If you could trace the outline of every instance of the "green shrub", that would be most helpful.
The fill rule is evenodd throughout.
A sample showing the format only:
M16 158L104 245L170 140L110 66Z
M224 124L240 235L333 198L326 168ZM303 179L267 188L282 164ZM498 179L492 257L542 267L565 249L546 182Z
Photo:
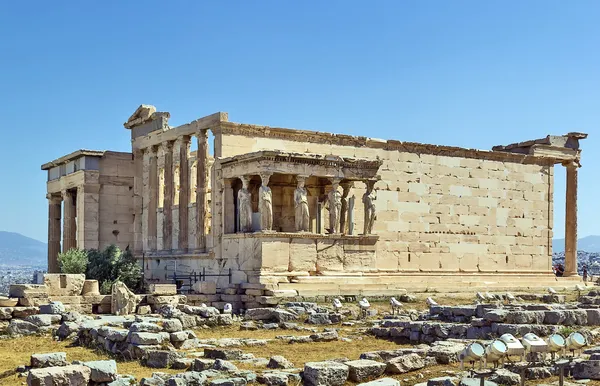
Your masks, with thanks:
M122 251L115 245L110 245L101 251L97 250L90 250L88 253L89 262L86 274L89 279L99 280L100 292L104 294L109 294L113 283L118 280L122 281L128 288L134 292L139 292L142 287L142 275L141 266L137 260L129 250Z
M85 274L88 263L88 256L86 250L71 249L66 252L58 254L58 260L61 272L67 274Z
M576 331L573 328L569 327L563 327L557 332L561 335L566 338L572 333Z

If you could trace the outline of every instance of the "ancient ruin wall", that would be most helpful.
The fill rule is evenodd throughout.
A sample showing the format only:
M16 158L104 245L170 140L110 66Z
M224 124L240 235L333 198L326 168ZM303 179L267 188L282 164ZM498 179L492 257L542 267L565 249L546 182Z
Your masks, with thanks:
M390 146L390 142L343 136L315 133L276 129L285 133L273 133L272 129L246 125L225 124L216 134L221 153L225 157L262 150L280 150L288 152L330 154L341 156L384 160L380 170L381 180L376 184L378 213L374 231L380 238L377 244L376 263L369 269L383 272L504 272L549 273L551 261L553 166L540 158L471 150L420 145ZM360 199L365 189L357 183L350 194L358 198L354 216L355 228L359 233L363 226L363 213ZM355 267L343 266L346 272L365 271L363 262ZM323 140L324 136L331 136L331 141Z
M109 245L115 244L124 250L127 246L133 247L133 193L134 166L131 153L106 152L100 161L100 169L99 180L100 186L97 219L99 226L99 248L104 248ZM85 216L91 216L95 215L88 205L94 202L86 202Z

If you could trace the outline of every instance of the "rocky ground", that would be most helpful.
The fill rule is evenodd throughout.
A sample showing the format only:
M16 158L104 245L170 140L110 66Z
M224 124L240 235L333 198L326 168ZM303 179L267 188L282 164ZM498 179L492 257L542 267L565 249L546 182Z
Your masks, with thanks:
M243 315L224 314L212 307L190 306L164 306L152 314L124 316L88 316L66 311L59 302L39 307L4 309L0 315L5 321L6 333L0 341L0 384L52 385L57 384L124 385L243 385L249 383L272 385L304 384L325 385L360 384L377 381L376 385L438 385L479 384L472 372L460 370L458 355L469 343L476 341L485 345L505 332L520 337L531 331L543 337L555 332L567 333L581 331L590 343L581 356L567 362L565 369L569 381L600 385L600 369L600 349L593 345L600 333L600 294L586 291L585 295L576 300L577 296L524 294L510 303L504 294L481 294L476 305L476 296L435 296L438 305L427 306L424 297L404 296L399 312L391 316L389 303L373 303L362 317L356 301L346 302L338 310L330 304L293 302L274 308L250 309ZM549 384L557 381L558 369L550 358L532 357L537 363L508 363L487 375L488 380L501 385L519 385L523 376L526 385Z

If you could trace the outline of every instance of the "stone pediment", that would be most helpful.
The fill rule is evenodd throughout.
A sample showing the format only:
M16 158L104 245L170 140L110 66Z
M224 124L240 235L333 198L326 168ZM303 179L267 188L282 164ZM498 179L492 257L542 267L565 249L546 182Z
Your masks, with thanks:
M155 106L142 104L136 110L129 118L125 124L124 122L124 127L128 129L132 129L134 127L139 126L151 121L155 120L159 118L165 118L167 121L170 117L170 113L166 112L157 112Z

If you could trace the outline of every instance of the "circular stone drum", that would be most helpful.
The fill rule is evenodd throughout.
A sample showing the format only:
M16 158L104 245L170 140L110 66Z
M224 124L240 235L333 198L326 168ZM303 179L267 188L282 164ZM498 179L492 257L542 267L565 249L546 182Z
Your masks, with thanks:
M89 295L100 295L99 288L99 284L97 280L85 280L84 283L82 291L82 295L84 296Z

